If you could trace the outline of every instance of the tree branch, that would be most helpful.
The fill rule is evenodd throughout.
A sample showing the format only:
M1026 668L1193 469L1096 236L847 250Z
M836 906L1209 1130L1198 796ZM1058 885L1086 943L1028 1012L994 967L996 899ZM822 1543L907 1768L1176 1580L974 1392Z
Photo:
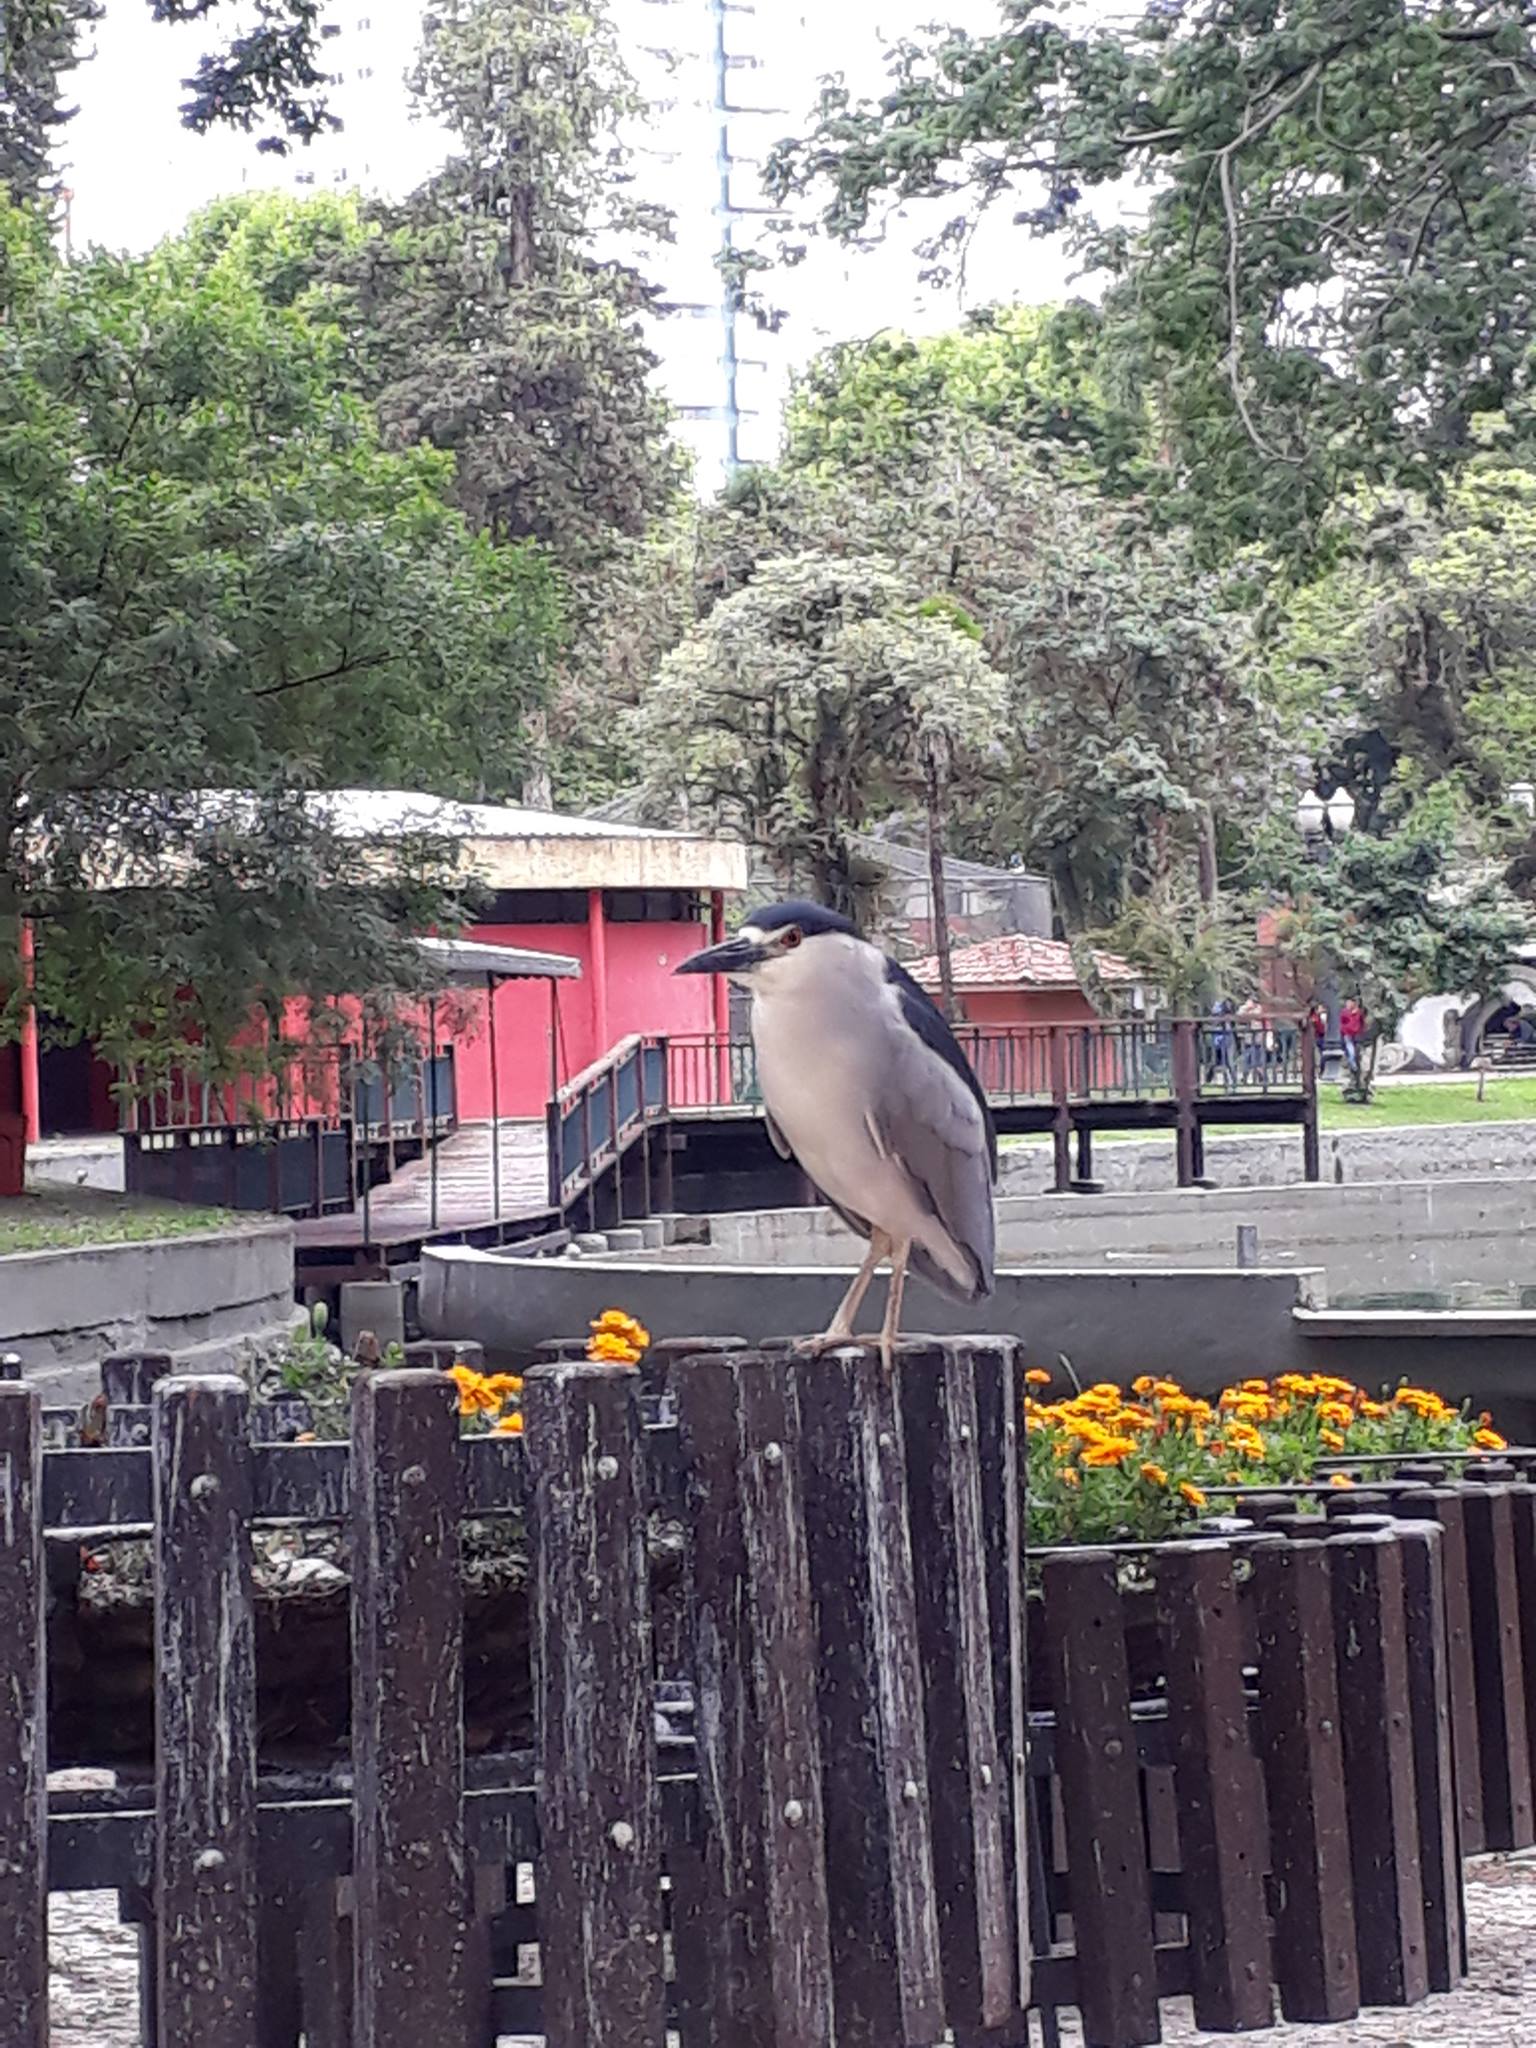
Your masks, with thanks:
M354 662L344 658L331 668L265 686L252 692L252 696L258 700L274 697L310 685L344 678L389 664L401 658L393 652L366 657Z

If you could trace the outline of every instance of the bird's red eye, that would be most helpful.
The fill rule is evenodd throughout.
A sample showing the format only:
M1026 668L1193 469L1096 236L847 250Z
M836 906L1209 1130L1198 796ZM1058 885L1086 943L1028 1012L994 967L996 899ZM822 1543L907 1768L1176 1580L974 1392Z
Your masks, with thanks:
M801 944L803 935L799 928L791 926L785 929L781 943L785 950L793 950Z

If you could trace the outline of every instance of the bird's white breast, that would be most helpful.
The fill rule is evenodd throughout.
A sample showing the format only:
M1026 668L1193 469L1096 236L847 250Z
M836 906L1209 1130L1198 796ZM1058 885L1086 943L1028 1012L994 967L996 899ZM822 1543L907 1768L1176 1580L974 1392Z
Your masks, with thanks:
M880 1139L877 1110L890 1075L880 1052L888 1031L907 1031L896 990L886 977L884 955L860 941L827 935L807 942L797 953L772 965L754 984L752 1031L764 1103L806 1174L830 1201L897 1239L924 1243L940 1264L965 1281L970 1270L912 1184L900 1161L889 1156ZM840 957L829 959L823 948L837 948Z

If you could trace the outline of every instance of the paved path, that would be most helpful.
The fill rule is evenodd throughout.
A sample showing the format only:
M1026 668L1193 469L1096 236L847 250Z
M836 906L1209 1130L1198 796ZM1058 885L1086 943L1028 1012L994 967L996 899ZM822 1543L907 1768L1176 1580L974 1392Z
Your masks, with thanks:
M1464 1990L1408 2012L1374 2013L1341 2028L1283 2027L1241 2038L1255 2048L1527 2048L1536 2036L1536 1866L1488 1863L1474 1869L1468 1891L1473 1974ZM117 1925L115 1897L109 1893L56 1897L52 1927L54 2013L51 2048L138 2048L135 2019L137 1950L134 1932ZM1220 2048L1234 2038L1197 2033L1177 2008L1170 2008L1164 2037L1170 2048ZM1064 2031L1066 2048L1081 2048L1076 2028ZM508 2037L501 2048L525 2048Z

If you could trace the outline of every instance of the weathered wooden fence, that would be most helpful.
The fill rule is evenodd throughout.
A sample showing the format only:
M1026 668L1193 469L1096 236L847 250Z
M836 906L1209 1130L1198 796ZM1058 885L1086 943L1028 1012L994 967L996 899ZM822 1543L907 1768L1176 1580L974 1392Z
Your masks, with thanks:
M1462 1975L1461 1854L1529 1830L1536 1493L1508 1466L1472 1484L1413 1469L1302 1516L1298 1491L1247 1496L1243 1513L1170 1546L1045 1554L1023 1578L1018 1370L1008 1341L907 1345L896 1379L859 1353L806 1364L725 1340L657 1345L640 1373L589 1365L559 1345L527 1381L525 1437L461 1436L450 1383L434 1368L371 1374L358 1387L350 1446L259 1441L299 1419L251 1408L239 1381L162 1379L163 1360L112 1360L94 1446L48 1450L36 1392L0 1383L0 2002L6 2048L45 2043L47 1890L112 1889L141 1935L145 2048L490 2048L500 2033L539 2034L556 2047L798 2048L1017 2048L1077 2006L1089 2048L1138 2048L1159 2038L1161 2000L1187 1994L1206 2029L1236 2032L1285 2018L1347 2023L1363 2004L1410 2004ZM46 1792L41 1731L66 1644L50 1567L102 1530L148 1534L155 1593L154 1764L107 1792ZM350 1585L350 1733L343 1756L298 1770L260 1752L252 1532L283 1521L341 1523ZM466 1635L467 1530L518 1521L531 1546L525 1631L494 1646ZM526 1687L532 1646L529 1740L470 1754L465 1700Z

